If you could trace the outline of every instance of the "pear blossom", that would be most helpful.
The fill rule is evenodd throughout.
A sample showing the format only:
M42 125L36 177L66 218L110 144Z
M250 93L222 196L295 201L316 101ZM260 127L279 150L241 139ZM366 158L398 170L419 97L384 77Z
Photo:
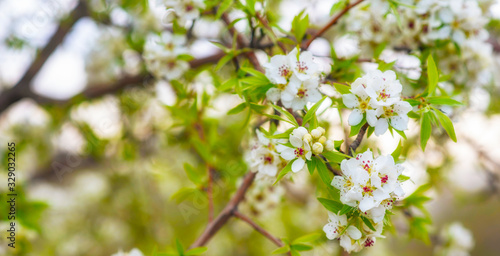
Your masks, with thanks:
M334 41L334 46L335 52L338 58L348 59L353 57L359 54L361 51L359 47L359 41L356 36L348 35L344 35Z
M273 140L266 138L264 134L260 131L256 129L257 139L258 139L247 156L246 159L249 165L250 170L259 173L259 176L268 176L272 177L276 176L278 170L282 165L283 161L280 156L276 150L277 140Z
M156 76L170 80L177 79L181 77L185 71L189 70L189 65L187 61L181 60L177 56L188 53L187 49L183 45L185 44L185 40L184 36L176 35L172 35L170 32L166 31L159 35L152 35L148 37L145 47L143 56L148 70Z
M354 158L341 161L342 176L335 176L330 184L340 190L340 199L342 203L359 208L361 212L366 212L381 205L384 200L391 199L396 196L402 196L404 193L400 186L398 179L403 170L403 167L394 163L392 156L381 156L374 159L371 151L369 150L361 154L359 154Z
M358 125L366 116L366 121L370 126L375 127L375 135L379 136L385 133L390 125L394 128L401 131L406 130L409 119L407 115L412 108L409 103L401 100L401 96L402 86L396 77L396 74L392 71L383 72L376 70L370 72L359 78L351 85L350 93L342 95L344 104L349 108L353 108L353 112L350 115L348 121L351 126Z
M436 248L436 255L450 256L454 255L462 255L466 256L470 255L469 251L470 252L474 246L474 241L472 233L467 229L459 222L455 222L445 227L440 234L441 246Z
M203 0L167 0L164 4L167 9L173 9L175 12L177 17L183 21L192 20L193 20L199 17L200 13L200 9L205 8L205 6Z
M300 171L304 169L307 170L306 160L311 160L312 154L310 142L305 139L304 138L306 134L309 134L306 128L302 127L299 127L292 131L289 137L289 141L294 148L284 146L277 149L281 153L281 157L286 160L295 160L292 164L292 171L296 172Z
M323 228L323 230L326 234L327 238L331 240L336 239L340 239L340 244L347 252L358 251L362 249L358 241L362 236L362 234L360 230L354 226L348 224L347 217L345 214L340 216L332 212L328 212L329 217L329 221Z
M318 89L319 85L319 76L318 78L319 67L310 52L304 51L298 55L298 50L295 49L286 55L276 55L272 57L269 63L264 64L266 77L276 86L269 89L266 93L267 99L273 102L281 101L286 108L292 108L294 111L304 109L305 105L309 102L315 103L321 99L321 95Z

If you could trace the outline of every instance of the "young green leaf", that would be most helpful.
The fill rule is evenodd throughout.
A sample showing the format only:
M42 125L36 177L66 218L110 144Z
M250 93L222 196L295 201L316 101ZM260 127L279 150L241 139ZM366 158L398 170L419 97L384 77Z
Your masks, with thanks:
M193 183L197 185L201 184L202 180L202 176L201 175L194 167L187 163L184 163L184 168L189 180L193 182Z
M288 252L289 250L290 252L290 247L289 245L285 245L285 246L279 248L273 251L272 254L283 254Z
M421 119L421 123L420 140L420 144L423 151L425 151L426 144L430 137L432 129L431 125L430 114L431 116L430 112L424 112Z
M317 164L316 162L316 167L318 171L318 173L322 181L328 186L331 184L333 178L332 178L331 174L326 165L322 160L318 159Z
M365 226L368 226L372 231L376 231L375 227L373 225L369 219L363 216L361 216L362 221L367 225Z
M317 110L325 99L326 99L326 96L321 99L321 100L316 103L308 110L306 114L303 118L303 124L307 124L314 116Z
M232 109L227 112L227 115L231 115L239 113L243 111L247 106L246 102L242 103L238 105Z
M427 64L428 84L428 90L427 94L430 95L433 93L436 88L439 78L438 70L431 54L430 53L427 59Z
M427 97L426 100L431 104L440 105L457 106L464 105L464 104L460 102L455 100L448 97L442 96L435 96L431 97Z
M299 126L295 118L291 113L280 107L275 105L273 105L274 109L275 109L287 118L288 122L297 127Z
M330 162L336 163L340 163L347 158L349 158L349 156L341 153L340 152L330 151L325 151L321 154Z
M305 251L312 250L313 248L312 246L303 244L292 244L291 247L293 250L300 251Z
M398 145L391 155L394 159L396 161L398 160L402 150L402 142L401 139Z
M347 94L351 93L350 88L349 86L343 84L337 83L334 82L333 84L335 89L341 94Z
M320 161L315 157L314 156L311 160L306 162L308 170L310 173L310 175L313 175L315 168L316 170L317 161Z
M449 117L443 113L438 109L433 108L435 113L436 113L438 119L442 126L446 131L450 137L454 142L457 142L457 140L453 124Z
M278 175L277 179L276 180L273 185L274 185L280 180L289 172L292 170L292 166L293 162L297 159L292 159L294 160L289 161L287 165L282 169Z
M185 254L186 256L199 255L205 252L209 248L205 247L198 247L187 251Z
M311 242L316 240L320 238L322 235L318 233L313 233L311 234L305 235L298 238L293 241L292 244L303 243Z
M324 198L317 198L320 203L329 211L336 214L343 208L343 204L339 202Z

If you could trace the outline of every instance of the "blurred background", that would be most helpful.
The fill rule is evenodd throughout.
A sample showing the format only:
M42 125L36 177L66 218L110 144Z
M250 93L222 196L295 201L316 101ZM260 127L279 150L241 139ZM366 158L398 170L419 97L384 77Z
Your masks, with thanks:
M191 168L193 172L204 173L203 161L192 148L190 130L183 128L181 114L170 109L179 103L170 83L148 76L141 54L147 34L169 29L168 14L161 1L91 0L80 2L73 0L0 0L0 158L6 163L8 141L16 143L18 219L17 249L8 248L3 230L0 241L0 255L106 255L138 248L146 255L173 247L177 238L186 248L200 235L206 225L208 205L202 189L188 179L184 168ZM406 216L394 216L394 230L378 241L376 246L359 254L366 255L429 255L437 249L442 228L453 222L460 222L472 232L476 244L470 255L499 255L500 207L499 195L500 155L500 81L498 72L491 72L492 82L486 86L472 85L467 89L467 105L452 111L458 143L451 142L442 131L437 130L425 153L417 146L405 146L405 171L412 181L406 184L405 190L408 195L421 184L430 183L436 187L428 193L433 199L426 205L433 219L429 244L409 238ZM320 231L327 220L327 214L315 198L315 179L306 173L300 173L291 181L286 181L270 189L266 182L253 184L241 210L278 237L294 238L303 234ZM247 169L242 157L249 146L250 128L242 129L246 115L226 116L227 111L242 102L234 94L215 92L214 85L222 82L214 77L212 67L202 67L192 71L191 87L211 97L204 119L210 143L223 163L224 179L216 177L214 196L216 213L222 209ZM276 247L242 221L233 219L210 241L206 255L269 255ZM330 17L329 11L335 0L297 1L269 1L281 27L288 30L293 17L305 8L312 24L324 24ZM220 51L210 41L227 41L227 31L223 22L201 18L192 26L193 36L189 41L189 52L197 60ZM500 1L488 1L487 13L492 20L488 25L494 54L489 58L491 71L499 70ZM378 138L372 137L363 144L363 148L377 146L381 154L391 154L401 138L387 134ZM334 139L345 139L338 112L327 112L320 117L330 125L329 132ZM303 255L336 255L339 250L336 242L323 237L314 249ZM317 39L311 48L316 56L328 56L330 47L326 39ZM407 144L418 144L419 124L410 123ZM8 228L6 204L0 203L0 231ZM7 172L2 167L0 187L3 203L7 189ZM258 52L261 63L267 61L265 52ZM230 16L234 19L243 15L235 10ZM246 24L237 23L236 28L243 31ZM337 39L334 29L326 37ZM388 53L388 58L404 59ZM221 69L222 74L232 71Z

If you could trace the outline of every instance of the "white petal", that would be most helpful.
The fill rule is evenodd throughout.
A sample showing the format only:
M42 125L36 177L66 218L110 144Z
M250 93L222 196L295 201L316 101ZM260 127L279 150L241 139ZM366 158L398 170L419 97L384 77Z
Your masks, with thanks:
M286 160L291 160L296 158L294 151L294 149L290 148L288 148L286 149L281 152L281 157Z
M387 131L388 127L388 123L387 119L383 118L380 118L377 122L374 133L378 136L383 134Z
M299 158L293 162L292 165L292 171L295 173L303 169L305 164L305 160L301 158Z
M299 137L290 135L290 139L289 140L292 145L297 148L303 147L302 146L302 140L301 136L299 139Z
M359 204L359 209L363 212L365 212L371 209L376 206L376 205L373 199L369 198L364 198Z
M356 240L360 239L362 235L360 231L355 227L353 226L349 226L346 231L352 239Z
M344 105L349 108L354 108L358 106L359 106L359 101L357 97L353 94L343 94L342 97Z
M363 113L358 109L354 109L352 113L350 115L348 119L348 121L349 125L354 126L358 125L361 121L363 118Z
M374 126L376 125L377 119L377 111L373 109L370 109L366 111L366 119L369 125L373 127Z
M280 90L277 88L271 88L266 92L266 96L269 101L276 102L280 99L281 94L281 90Z

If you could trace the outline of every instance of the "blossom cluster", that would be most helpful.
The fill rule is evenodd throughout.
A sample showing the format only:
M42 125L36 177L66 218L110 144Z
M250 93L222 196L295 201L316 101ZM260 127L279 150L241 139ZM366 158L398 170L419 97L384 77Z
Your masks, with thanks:
M341 161L342 176L334 176L331 185L340 190L340 201L344 204L359 209L362 215L375 223L376 232L364 226L367 224L360 225L360 228L352 225L348 225L347 217L345 214L340 216L333 213L329 213L329 223L325 225L324 230L329 239L341 238L341 245L348 251L358 251L365 247L373 246L376 237L380 237L383 229L383 221L387 210L391 209L394 202L397 198L403 196L404 192L398 179L404 168L399 164L395 164L394 159L390 156L380 156L374 159L372 152L369 150L361 154L359 154L354 158Z
M246 156L246 160L249 165L250 170L258 173L259 178L268 176L273 177L277 175L278 170L282 169L286 164L284 160L280 156L278 152L276 151L279 141L275 139L269 139L260 131L256 129L257 138L252 147L250 151Z
M295 111L304 109L305 105L309 102L313 103L317 102L321 99L321 95L318 89L319 83L319 66L315 61L311 52L305 51L300 53L296 48L287 55L276 55L271 58L270 62L263 65L266 71L266 77L276 86L269 89L266 94L268 100L274 102L281 101L284 107L291 108Z
M376 70L368 73L357 79L351 85L350 94L343 94L343 101L346 106L354 109L350 115L348 121L351 126L358 125L366 115L366 120L369 125L375 128L375 133L377 136L385 133L390 126L397 130L402 131L407 129L409 119L407 115L412 108L409 103L401 100L401 96L402 86L393 71L387 71L383 72Z
M298 127L292 131L292 132L289 136L289 145L280 145L277 149L283 159L290 161L294 161L291 166L293 172L297 172L308 169L305 161L311 160L312 154L321 154L324 150L331 151L334 149L334 142L328 139L324 136L325 132L324 128L320 127L314 129L309 132L305 127Z
M153 35L149 36L145 46L143 55L147 69L154 75L160 78L165 78L169 80L177 79L181 77L185 71L189 69L189 63L178 57L188 53L187 47L184 47L186 41L185 36L173 34L165 30L161 35Z

